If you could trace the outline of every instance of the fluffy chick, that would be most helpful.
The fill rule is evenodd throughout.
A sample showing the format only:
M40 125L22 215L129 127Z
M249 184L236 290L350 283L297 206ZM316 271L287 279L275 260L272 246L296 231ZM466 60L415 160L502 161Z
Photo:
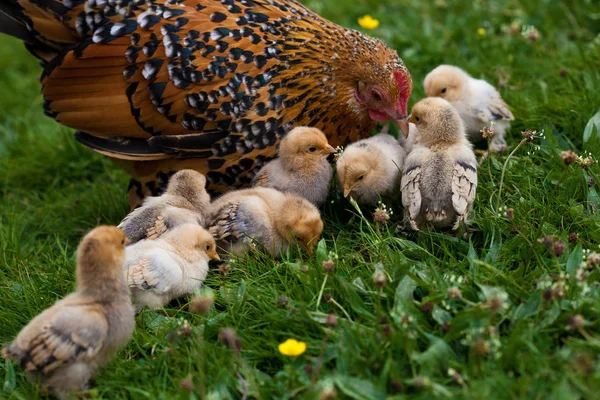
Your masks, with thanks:
M393 136L385 133L381 133L372 137L358 141L346 147L336 163L338 177L345 197L350 196L360 204L375 205L380 199L391 200L398 194L400 174L403 167L406 154L405 150Z
M171 229L184 223L195 222L203 227L205 221L203 214L210 203L210 197L205 188L206 182L205 176L195 170L181 170L171 177L165 193L158 197L150 197L145 200L142 206L136 209L124 218L118 227L124 230L131 244L146 239L156 239Z
M477 183L477 163L470 143L466 137L463 123L456 109L448 102L440 98L427 98L414 105L410 119L416 125L421 139L407 157L401 182L402 200L406 215L413 229L417 230L426 224L438 228L452 226L452 229L457 229L461 221L465 221L474 201Z
M134 312L131 302L127 285L122 273L126 238L123 232L115 227L103 226L94 229L83 238L77 253L77 285L76 290L37 316L23 329L12 343L3 347L2 356L20 364L32 382L41 382L42 387L61 399L69 398L68 393L83 390L88 382L95 374L99 366L103 365L116 351L127 343L131 336L134 328Z
M474 79L461 69L457 67L448 65L441 65L427 75L424 82L426 95L430 97L442 97L451 103L458 111L465 125L467 135L473 141L478 141L482 139L481 130L485 127L490 127L492 123L495 132L490 143L490 151L499 152L506 151L507 147L504 137L506 131L510 125L509 121L514 120L514 116L495 88L484 80Z
M272 255L277 256L286 251L291 246L297 244L310 254L314 246L319 239L323 229L323 224L318 209L311 203L305 199L298 196L286 194L270 188L255 188L231 192L214 201L211 206L209 220L209 230L215 238L219 247L225 251L239 256L245 253L251 247L259 245Z
M274 188L285 193L296 195L304 198L318 206L325 202L328 194L329 184L333 174L332 169L327 158L336 151L328 142L326 137L320 129L305 127L297 127L290 131L281 141L278 153L278 158L270 162L258 172L253 181L253 186Z
M201 287L209 268L208 263L210 259L218 260L215 241L209 232L195 223L189 223L180 225L170 230L159 238L154 240L143 240L127 248L124 270L130 288L133 302L138 312L146 305L154 309L164 307L171 299L188 294Z

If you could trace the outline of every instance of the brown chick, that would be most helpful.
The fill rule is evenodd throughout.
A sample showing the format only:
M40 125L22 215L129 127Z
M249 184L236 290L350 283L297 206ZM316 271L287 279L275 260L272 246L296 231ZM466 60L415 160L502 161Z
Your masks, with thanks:
M328 194L329 186L333 173L332 169L327 159L331 154L335 153L335 149L329 145L326 137L320 129L305 127L297 127L290 131L282 140L279 147L278 158L270 162L258 172L253 181L253 187L270 187L289 194L293 194L304 198L318 206L325 202Z
M23 329L12 343L3 347L2 356L18 363L27 374L32 382L41 382L42 387L61 399L70 398L68 393L83 390L99 367L106 363L113 354L127 343L131 336L134 328L134 312L131 302L128 289L122 270L126 237L122 231L114 227L101 226L94 229L83 238L77 253L77 287L75 292L70 294L36 317Z
M257 245L263 248L273 256L277 256L286 251L292 246L298 245L310 254L313 248L319 239L323 229L323 224L319 211L312 203L300 197L286 194L270 188L255 188L231 192L214 201L211 207L209 219L209 230L215 238L219 247L226 252L239 256L247 252L249 248Z
M205 221L204 216L210 202L210 197L205 189L206 179L202 174L193 170L182 170L174 174L170 180L165 193L158 197L150 197L145 200L142 206L136 209L126 216L118 227L123 229L131 244L146 239L155 239L177 226L186 223L195 222L203 227Z
M486 81L473 78L460 68L448 65L440 65L426 76L424 83L426 95L430 97L434 96L443 98L450 102L457 110L463 120L467 135L472 141L480 141L482 137L482 128L493 126L494 134L490 142L490 150L494 152L506 151L507 147L504 137L506 132L510 126L510 121L514 120L514 116L496 89Z
M463 123L456 109L446 100L439 98L427 98L414 105L409 121L415 124L419 133L419 141L413 148L406 160L401 182L402 198L406 216L412 228L417 230L425 226L431 226L437 228L451 227L456 230L460 223L466 220L474 202L477 184L477 163L470 143L466 137Z
M398 195L400 176L404 163L406 152L399 142L392 135L381 133L372 137L353 143L344 149L336 164L337 174L345 197L350 196L360 204L369 205L374 205L381 199L388 201Z

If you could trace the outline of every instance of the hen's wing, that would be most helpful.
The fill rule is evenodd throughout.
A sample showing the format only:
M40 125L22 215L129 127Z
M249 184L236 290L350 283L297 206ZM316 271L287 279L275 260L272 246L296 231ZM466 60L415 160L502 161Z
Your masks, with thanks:
M5 356L18 360L25 371L33 373L50 374L59 367L76 362L90 360L96 356L103 346L108 333L108 322L100 306L93 305L85 306L65 306L48 321L41 321L41 326L37 327L38 332L31 335L25 348L16 348L15 342L4 349Z

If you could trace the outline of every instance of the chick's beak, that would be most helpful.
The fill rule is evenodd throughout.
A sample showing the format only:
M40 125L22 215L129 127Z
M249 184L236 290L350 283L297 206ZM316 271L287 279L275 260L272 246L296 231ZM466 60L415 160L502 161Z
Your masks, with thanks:
M354 188L344 188L344 198L347 198L352 190Z
M207 253L210 259L215 260L220 260L220 258L216 250L212 250Z
M415 118L412 114L410 115L409 116L407 120L410 124L411 123L415 124L416 120L415 122Z
M325 154L327 154L327 155L335 153L336 151L331 145L327 145L325 149Z

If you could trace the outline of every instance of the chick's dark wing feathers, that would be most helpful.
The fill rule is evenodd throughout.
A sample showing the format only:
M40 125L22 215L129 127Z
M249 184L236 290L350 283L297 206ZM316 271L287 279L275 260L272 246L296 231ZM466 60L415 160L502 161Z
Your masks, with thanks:
M39 333L30 341L27 349L22 353L21 364L25 371L35 373L48 374L60 367L77 361L88 360L97 355L103 346L108 332L108 323L104 314L95 305L94 306L64 307L53 319L43 326Z
M132 244L145 239L155 239L166 232L171 226L170 222L162 215L167 205L163 204L156 204L149 206L143 206L134 210L122 220L118 227L124 231L127 237Z

